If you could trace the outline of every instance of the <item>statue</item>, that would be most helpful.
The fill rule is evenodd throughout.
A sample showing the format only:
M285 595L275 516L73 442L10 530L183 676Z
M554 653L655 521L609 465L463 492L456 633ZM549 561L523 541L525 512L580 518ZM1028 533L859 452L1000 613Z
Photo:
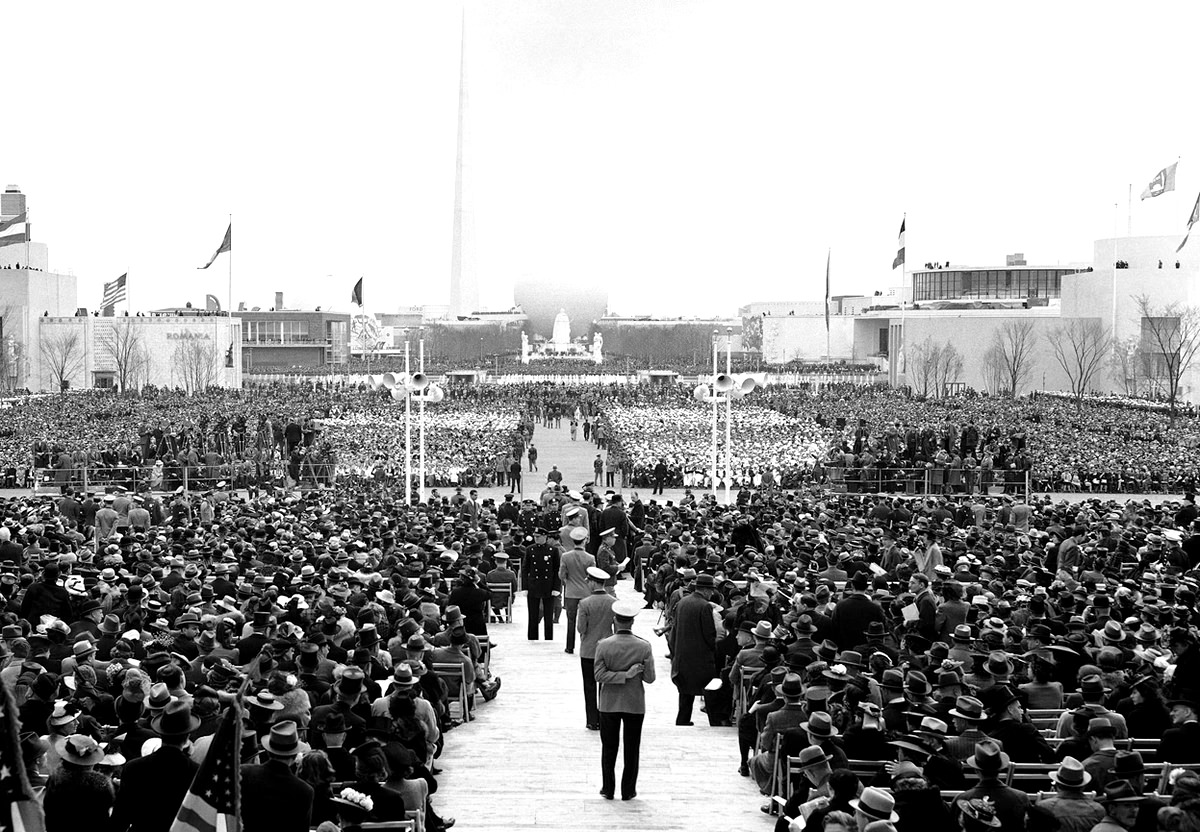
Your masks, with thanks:
M598 364L603 362L603 337L602 332L598 331L593 336L591 348L591 353L593 361Z
M521 331L521 364L528 364L531 350L527 332L524 330Z
M569 317L563 308L560 311L555 318L553 325L551 342L555 349L563 351L567 350L571 344L570 331L570 324Z

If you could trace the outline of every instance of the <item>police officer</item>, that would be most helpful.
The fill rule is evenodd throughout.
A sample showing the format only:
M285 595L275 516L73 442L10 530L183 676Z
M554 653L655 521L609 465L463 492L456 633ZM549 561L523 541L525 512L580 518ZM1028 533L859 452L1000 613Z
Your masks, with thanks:
M521 571L522 584L527 593L529 608L528 640L537 640L537 626L539 618L544 621L544 638L548 641L553 640L553 632L555 599L562 593L559 574L560 560L558 549L548 545L546 531L539 529L534 532L534 544L526 548Z

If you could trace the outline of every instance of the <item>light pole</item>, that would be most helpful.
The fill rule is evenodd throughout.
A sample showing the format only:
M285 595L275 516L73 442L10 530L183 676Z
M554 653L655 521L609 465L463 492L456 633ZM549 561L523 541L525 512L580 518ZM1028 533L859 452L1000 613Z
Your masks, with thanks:
M726 505L730 504L731 481L731 427L732 411L731 406L734 390L732 386L725 394L726 411L725 432L725 501ZM727 326L726 333L726 375L732 378L731 365L731 349L732 345L731 336L732 330Z
M481 336L479 340L480 344L480 366L483 367L484 357L484 338Z
M405 386L405 463L404 468L405 482L404 493L406 511L411 505L412 468L411 463L411 395L409 391L411 380L410 353L410 343L406 339L404 356Z
M711 487L713 499L717 498L717 443L718 397L717 393L718 375L718 343L719 331L714 329L712 340L713 357L712 390L712 405L711 456Z

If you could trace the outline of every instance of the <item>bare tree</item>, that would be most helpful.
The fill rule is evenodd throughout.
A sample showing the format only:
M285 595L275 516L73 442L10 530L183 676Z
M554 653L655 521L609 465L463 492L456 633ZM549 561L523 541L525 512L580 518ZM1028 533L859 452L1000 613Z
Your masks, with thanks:
M924 397L937 396L937 374L940 358L941 346L934 343L930 335L923 340L913 344L909 348L909 371L911 378L910 384L914 392Z
M138 389L149 360L149 356L144 344L141 329L133 324L130 318L119 318L114 320L113 324L99 335L98 342L99 352L111 360L115 369L116 380L121 393L125 394L130 388Z
M946 341L940 348L938 355L938 361L935 371L935 384L940 396L947 396L950 385L958 381L962 374L964 367L963 357L952 343Z
M1147 294L1134 297L1141 323L1142 351L1146 354L1149 377L1161 379L1170 409L1170 419L1173 426L1176 415L1177 402L1181 380L1200 348L1200 309L1175 302L1158 307L1152 304Z
M1137 396L1141 390L1141 383L1145 376L1145 356L1142 350L1141 339L1135 335L1121 342L1114 342L1110 363L1110 377L1118 383L1126 396Z
M994 335L992 346L997 352L997 358L1003 371L1003 384L1002 391L1013 397L1017 396L1033 369L1033 361L1036 344L1033 322L1029 320L1006 322Z
M1006 391L1006 373L1004 361L999 347L994 343L983 353L982 367L985 389L991 394L995 395Z
M1049 332L1046 337L1056 361L1066 374L1077 408L1082 406L1082 401L1093 379L1100 370L1113 345L1111 331L1098 319L1073 319Z
M189 339L178 342L172 354L172 373L184 389L190 394L201 392L216 383L218 377L217 362L218 357L216 347L212 342L198 339Z
M57 390L64 390L66 382L83 368L83 351L81 334L75 327L65 331L55 331L48 334L43 332L40 342L41 357Z

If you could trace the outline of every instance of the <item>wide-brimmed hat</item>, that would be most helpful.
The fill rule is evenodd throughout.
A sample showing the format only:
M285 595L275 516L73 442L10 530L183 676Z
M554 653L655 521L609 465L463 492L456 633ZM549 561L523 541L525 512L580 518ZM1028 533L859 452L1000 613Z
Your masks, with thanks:
M899 738L888 742L888 745L903 749L919 754L927 756L932 756L933 752L925 738L913 733L903 735Z
M201 724L201 720L193 715L190 702L177 699L169 703L162 713L152 720L151 727L159 735L165 737L185 736L199 728Z
M905 690L910 693L916 696L927 696L932 692L932 687L923 672L917 671L909 671L905 678Z
M778 695L786 698L793 699L801 697L804 692L803 680L798 674L788 673L785 676L781 684L775 686L775 690Z
M1015 666L1005 651L993 651L989 653L984 665L985 671L994 677L1006 677L1012 674Z
M1073 789L1080 789L1091 782L1091 776L1085 769L1081 761L1071 756L1066 756L1062 761L1057 771L1052 772L1048 774L1050 780L1057 786Z
M65 702L60 701L55 703L53 707L52 712L48 719L48 725L56 727L69 724L80 718L73 705L69 711Z
M1146 770L1142 755L1137 751L1118 751L1115 756L1113 767L1110 772L1115 779L1127 779L1127 777L1144 774Z
M973 755L967 758L966 765L981 772L994 772L1007 769L1010 762L1009 756L1002 751L998 743L990 739L976 743Z
M793 765L793 768L805 769L821 765L830 763L831 759L821 747L816 745L810 745L801 750L799 757L799 765Z
M833 725L831 717L828 713L821 711L817 711L810 715L809 720L798 725L800 729L815 737L822 738L830 738L838 735L838 729Z
M397 665L393 673L393 687L399 687L404 688L411 687L418 683L411 667L406 661Z
M1109 619L1104 626L1101 635L1102 640L1114 644L1118 644L1124 641L1126 637L1126 632L1119 621Z
M833 664L841 664L853 669L864 669L866 665L860 652L855 650L845 650L838 653Z
M608 572L595 566L588 566L586 571L589 578L603 582L610 580L611 576Z
M854 809L869 818L894 823L899 820L899 815L894 811L895 801L891 794L875 787L866 787L858 799L853 799L849 802Z
M951 716L971 722L983 722L987 719L982 701L974 697L968 696L960 696L956 698L954 707L948 711Z
M1104 695L1112 690L1104 686L1102 677L1100 675L1092 674L1083 677L1080 681L1079 689L1082 695Z
M271 725L270 734L262 739L262 746L270 754L282 757L296 757L303 749L298 734L296 723L290 720Z
M773 628L770 622L765 620L759 620L754 626L750 634L757 638L768 639L772 637Z
M956 626L952 634L952 640L962 643L969 643L974 641L974 636L970 625L964 624Z
M716 588L715 581L712 575L705 573L697 574L694 584L695 588L703 590L706 589L711 590Z
M1102 804L1118 803L1140 803L1145 797L1126 779L1116 779L1106 784L1102 795L1097 798Z
M104 749L92 737L81 734L73 734L69 736L58 738L54 743L55 750L63 760L72 764L82 766L93 766L99 763L105 755Z
M1006 685L1000 684L982 691L979 697L991 715L995 716L1001 714L1013 701L1019 701L1019 696L1010 688Z
M904 676L902 672L896 669L889 668L883 673L879 683L881 688L891 690L904 690Z
M247 698L246 702L249 706L271 711L277 711L285 709L283 703L279 702L274 694L266 690L261 690L255 696Z

